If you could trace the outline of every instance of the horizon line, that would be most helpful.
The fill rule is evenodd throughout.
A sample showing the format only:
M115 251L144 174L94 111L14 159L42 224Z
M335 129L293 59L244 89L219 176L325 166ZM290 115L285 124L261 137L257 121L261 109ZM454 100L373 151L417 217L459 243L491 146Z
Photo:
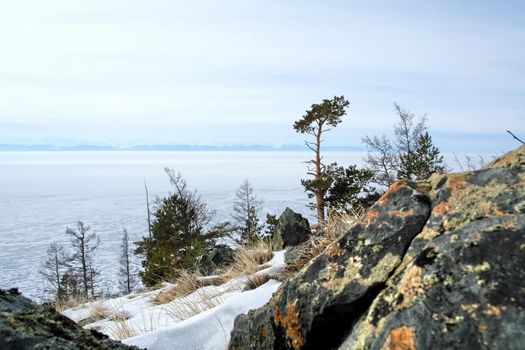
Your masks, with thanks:
M0 144L0 152L31 152L76 151L121 151L125 152L134 151L277 151L305 151L308 149L304 146L292 144L278 145L262 145L258 144L250 145L239 144L225 145L203 145L181 144L138 145L126 146L101 145L91 144L69 145L41 144ZM322 148L326 151L353 151L366 152L366 147L348 146L338 146L328 145Z

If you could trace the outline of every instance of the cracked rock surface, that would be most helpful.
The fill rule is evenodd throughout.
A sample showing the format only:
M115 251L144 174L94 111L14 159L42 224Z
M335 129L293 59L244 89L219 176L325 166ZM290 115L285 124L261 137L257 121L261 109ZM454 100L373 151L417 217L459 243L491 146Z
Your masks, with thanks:
M525 336L525 146L494 161L483 170L453 174L435 174L427 180L418 182L400 181L394 184L355 226L279 288L267 305L236 318L229 349L400 349L523 349Z
M51 307L36 304L19 294L17 289L7 291L0 289L0 349L5 350L42 349L64 350L68 349L88 350L139 349L135 347L126 345L108 338L107 336L93 330L87 330L82 328L73 321L57 312Z

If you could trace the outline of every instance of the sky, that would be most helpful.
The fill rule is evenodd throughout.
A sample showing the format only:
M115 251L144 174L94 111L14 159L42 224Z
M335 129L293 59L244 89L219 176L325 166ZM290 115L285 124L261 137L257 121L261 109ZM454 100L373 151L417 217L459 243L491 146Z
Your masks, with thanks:
M504 131L508 129L525 139L525 3L521 1L344 1L276 0L254 1L207 1L59 0L33 1L18 0L5 2L0 13L0 144L48 144L63 145L94 144L119 146L170 144L210 145L301 145L305 137L295 133L291 125L313 104L334 96L344 95L350 102L348 114L339 126L326 135L325 145L362 147L361 138L366 135L391 134L395 122L394 101L418 115L427 115L431 135L442 151L500 153L520 145Z

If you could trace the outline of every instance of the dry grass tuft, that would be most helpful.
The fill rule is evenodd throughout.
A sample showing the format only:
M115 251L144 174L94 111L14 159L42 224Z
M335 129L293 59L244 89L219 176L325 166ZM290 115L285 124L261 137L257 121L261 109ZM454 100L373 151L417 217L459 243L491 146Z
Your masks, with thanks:
M98 301L93 303L92 303L91 307L90 307L88 315L83 319L77 321L77 322L80 326L84 326L88 324L96 322L103 319L107 319L111 314L111 313L107 306L106 307L102 301Z
M64 310L69 309L73 309L81 307L86 303L88 302L88 299L83 297L84 296L70 296L66 299L54 302L54 306L57 311L62 313Z
M207 310L211 309L221 304L224 300L221 294L214 294L203 289L201 289L192 294L191 298L184 298L176 300L166 305L165 312L171 317L177 321L181 321L192 317Z
M130 317L130 315L126 312L122 310L115 310L109 315L108 319L112 321L125 321L129 319Z
M350 229L357 220L364 214L360 211L351 211L345 213L333 212L330 214L324 226L324 232L323 236L328 237L335 241Z
M93 322L110 317L111 313L109 309L104 304L102 301L94 302L90 310L88 318L95 321L91 321Z
M328 218L323 230L323 235L310 237L309 243L305 248L299 259L292 263L287 265L278 276L278 281L283 281L292 277L313 259L323 252L326 248L328 246L339 239L342 235L348 231L357 220L361 214L354 212L350 213L332 213Z
M200 278L199 281L202 286L218 286L222 285L228 281L229 280L226 276L222 276L219 275L215 276L207 276L204 278Z
M109 330L111 334L113 339L120 341L137 335L137 332L133 329L128 321L118 321L111 325Z
M259 273L261 274L253 274L249 276L246 285L244 289L244 291L252 290L257 288L270 280L270 276L268 274L264 273Z
M249 275L253 274L261 269L263 264L269 261L273 255L271 245L266 241L262 239L251 245L243 246L236 249L234 255L234 262L223 272L223 276L231 279L231 278L244 275Z
M175 286L161 292L156 295L153 301L156 305L166 304L172 301L176 298L182 297L191 294L203 285L194 275L184 270L181 270L177 279L175 283Z

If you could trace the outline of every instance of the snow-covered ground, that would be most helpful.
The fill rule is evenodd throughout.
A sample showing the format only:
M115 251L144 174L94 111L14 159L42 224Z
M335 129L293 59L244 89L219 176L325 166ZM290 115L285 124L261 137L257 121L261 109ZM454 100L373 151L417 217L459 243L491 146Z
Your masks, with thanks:
M265 304L281 284L275 279L271 279L255 289L244 291L249 276L238 276L219 286L205 286L186 296L177 298L166 304L156 305L153 300L160 293L177 285L167 284L162 289L140 293L136 293L113 299L88 303L76 308L65 310L63 314L78 322L88 319L96 309L105 310L103 318L85 325L86 328L96 329L114 339L121 339L124 343L153 350L174 349L226 349L229 340L235 317ZM273 257L256 275L267 275L275 278L284 266L284 251L275 252Z

